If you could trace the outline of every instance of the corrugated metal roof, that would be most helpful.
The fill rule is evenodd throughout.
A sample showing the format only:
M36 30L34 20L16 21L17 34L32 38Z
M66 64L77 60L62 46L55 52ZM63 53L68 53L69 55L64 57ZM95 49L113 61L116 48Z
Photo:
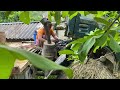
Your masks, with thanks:
M6 35L6 39L9 39L7 40L11 39L12 41L12 39L19 40L33 40L33 35L35 30L39 28L37 27L42 24L39 22L32 22L28 25L21 22L14 22L12 23L0 23L0 31L4 32L2 31L4 31Z

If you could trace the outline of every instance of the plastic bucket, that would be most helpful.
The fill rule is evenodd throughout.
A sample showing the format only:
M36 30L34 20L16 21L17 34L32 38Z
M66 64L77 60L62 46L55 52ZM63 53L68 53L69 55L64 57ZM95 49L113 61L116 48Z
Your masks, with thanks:
M36 40L37 32L36 30L33 35L34 39L34 44L36 44Z

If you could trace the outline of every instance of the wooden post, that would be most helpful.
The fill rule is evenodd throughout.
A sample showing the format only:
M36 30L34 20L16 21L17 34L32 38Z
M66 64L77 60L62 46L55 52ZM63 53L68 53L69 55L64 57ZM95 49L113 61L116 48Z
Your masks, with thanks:
M0 32L0 44L5 44L6 41L6 37L5 32Z

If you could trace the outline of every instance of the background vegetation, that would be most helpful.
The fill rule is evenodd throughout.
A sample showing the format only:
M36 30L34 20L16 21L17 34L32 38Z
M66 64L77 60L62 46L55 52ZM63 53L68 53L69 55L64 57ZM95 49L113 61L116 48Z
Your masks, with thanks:
M6 22L4 23L11 22L20 22L20 21L19 17L22 12L20 11L9 11L11 12L8 11L7 13L3 11L0 11L0 21L1 23ZM47 15L47 11L29 11L29 15L31 23L33 21L40 21L42 18L44 14L46 16ZM7 18L8 13L9 15Z

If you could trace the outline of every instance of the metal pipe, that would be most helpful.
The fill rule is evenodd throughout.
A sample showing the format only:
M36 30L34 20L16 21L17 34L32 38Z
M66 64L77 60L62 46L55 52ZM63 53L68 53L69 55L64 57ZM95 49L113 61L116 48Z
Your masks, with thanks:
M66 58L66 54L63 54L59 56L55 62L56 63L60 65ZM43 78L45 79L49 79L47 78L51 75L54 70L53 70L49 71L49 73Z

